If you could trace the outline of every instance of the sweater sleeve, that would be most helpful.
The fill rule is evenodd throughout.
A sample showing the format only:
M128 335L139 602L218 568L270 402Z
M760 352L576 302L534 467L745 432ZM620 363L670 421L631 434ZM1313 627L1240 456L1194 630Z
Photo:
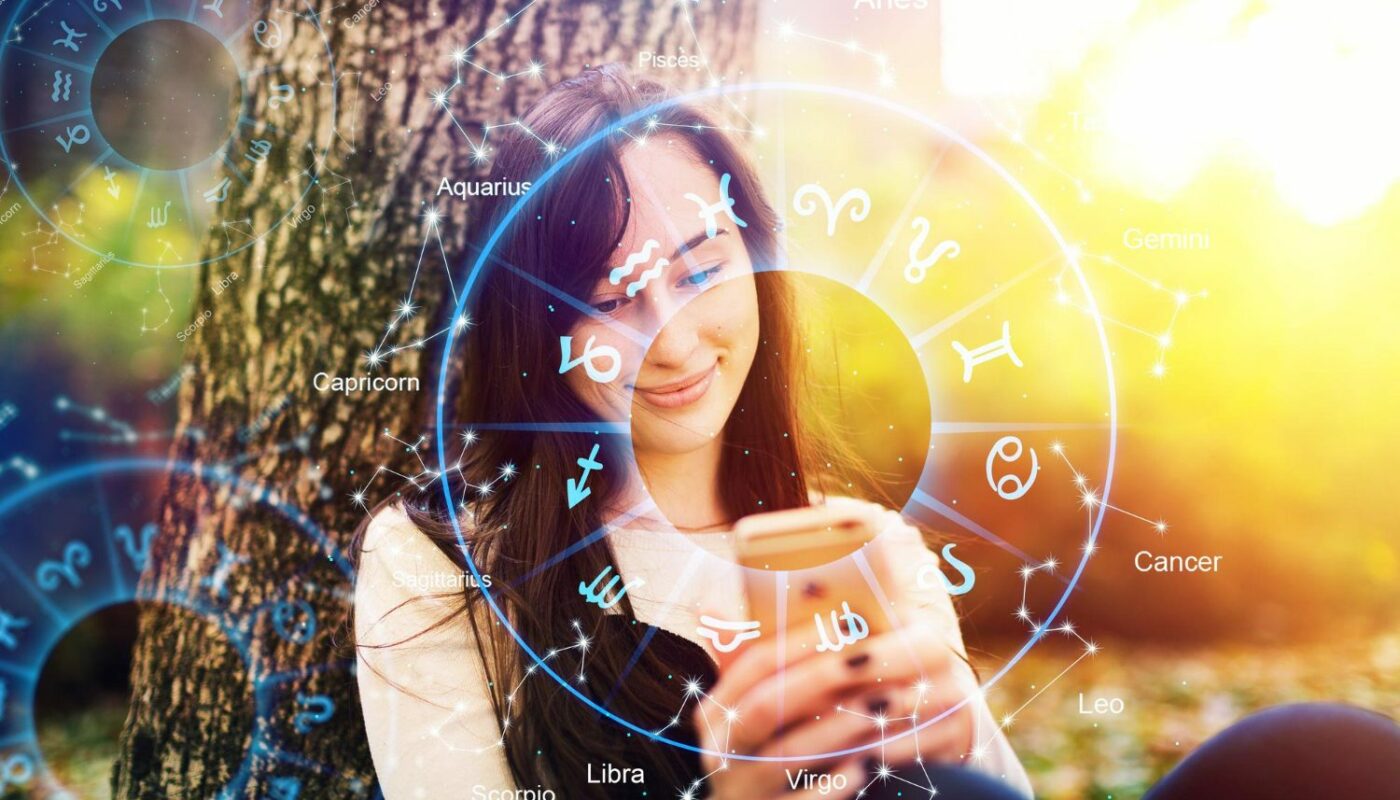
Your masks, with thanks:
M936 626L957 653L966 658L966 650L961 635L959 620L950 596L941 580L919 580L919 575L939 568L940 559L925 543L921 534L894 511L883 508L880 541L890 571L898 576L900 584L926 618L919 622ZM1001 780L1026 797L1034 797L1029 777L1001 727L993 716L983 690L976 688L972 703L974 716L974 739L969 761L971 767ZM963 666L968 687L977 687L978 682L970 666Z
M516 788L501 747L502 737L463 597L464 573L415 526L398 506L377 513L367 530L356 584L354 606L358 688L374 764L385 799L489 796L491 791Z

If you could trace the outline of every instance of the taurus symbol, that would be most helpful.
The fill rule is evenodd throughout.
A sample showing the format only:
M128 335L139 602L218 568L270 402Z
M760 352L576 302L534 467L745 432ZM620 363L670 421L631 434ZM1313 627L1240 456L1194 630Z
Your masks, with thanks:
M91 552L86 545L78 541L70 541L64 549L62 561L48 560L41 563L35 573L37 582L42 589L52 592L59 588L59 578L65 578L73 588L79 587L82 582L77 570L87 567L91 562Z
M304 600L296 600L291 603L283 602L277 603L272 612L273 627L281 638L294 644L305 644L315 635L317 623L315 609Z
M995 479L993 473L993 461L1000 460L1008 463L1020 460L1024 449L1023 443L1018 437L1007 435L998 440L989 453L986 462L986 476L989 484L1000 497L1007 500L1015 500L1025 495L1035 482L1038 472L1038 458L1034 449L1030 449L1031 467L1029 474L1024 481L1019 475L1007 474Z
M1009 330L1009 321L1004 321L1002 338L970 350L957 341L952 342L952 347L962 358L964 362L964 369L963 378L965 384L971 381L974 366L996 358L1005 355L1018 367L1023 367L1023 363L1012 349Z
M627 582L615 594L609 595L621 580L621 575L613 575L609 581L599 590L603 580L611 573L613 566L607 565L589 585L580 580L579 587L579 592L586 600L602 609L608 609L620 602L630 589L639 587L645 584L644 579L640 578Z
M114 538L123 543L123 548L137 570L144 569L149 558L151 541L157 535L158 529L154 522L143 525L140 532L139 545L131 527L126 525L120 525L114 531Z
M719 185L720 199L714 203L708 204L705 199L694 193L685 193L684 198L696 203L699 207L698 216L705 220L707 238L713 238L718 234L717 223L717 218L720 213L725 213L738 227L747 228L747 223L736 215L733 209L735 201L730 195L729 190L731 175L727 172L722 175Z
M297 704L306 710L296 714L294 718L294 727L300 734L308 734L313 726L320 725L328 721L336 710L335 702L325 695L306 695L298 693L296 697Z
M960 253L960 246L956 241L948 240L940 242L928 256L920 259L919 254L931 229L931 223L924 217L917 217L912 224L918 231L908 250L909 261L904 270L905 279L912 284L919 284L925 279L927 271L931 268L945 255L955 259Z
M60 25L66 36L62 38L53 40L52 44L64 47L74 52L78 52L80 47L75 39L86 38L88 34L79 32L73 28L65 21L61 20Z
M919 589L928 589L932 588L930 573L936 574L949 594L953 596L959 596L968 592L972 589L975 583L975 574L970 566L953 556L951 551L955 547L955 543L947 543L942 550L943 560L950 564L959 574L963 580L957 585L952 584L936 565L932 563L924 564L919 570L916 576L916 582Z
M268 102L269 108L274 110L280 107L281 105L291 101L294 95L294 90L292 86L284 84L285 85L274 85L270 88L273 93Z
M66 136L60 135L55 137L56 142L62 146L65 152L71 152L71 148L75 145L79 145L87 143L90 139L90 129L84 124L66 127Z
M30 622L26 619L13 616L4 610L0 608L0 644L12 651L19 647L13 631L29 627Z
M582 354L577 359L571 359L572 351L572 336L560 336L561 361L558 372L563 374L582 363L589 378L598 383L607 383L613 380L621 373L621 355L617 349L606 345L594 346L595 336L590 336L585 343ZM598 370L594 364L599 357L611 360L611 366L606 370Z
M271 141L258 139L250 143L250 153L245 154L245 158L250 161L256 163L262 163L266 158L272 147Z
M862 616L851 610L848 603L843 600L840 618L834 609L830 613L832 629L837 641L833 644L828 637L827 631L820 613L814 614L814 620L819 634L820 642L816 648L817 652L837 652L847 646L865 638L869 635L868 625ZM838 620L846 620L846 630L843 631Z
M863 221L871 211L871 199L867 192L859 188L853 188L844 193L834 205L830 195L823 187L816 184L806 184L798 189L794 196L793 205L798 214L805 217L817 213L817 203L808 196L813 196L824 204L827 214L827 235L834 238L838 219L843 209L849 204L857 204L850 209L849 218L854 222Z
M278 47L282 42L282 32L279 24L271 20L263 19L255 23L254 28L255 39L260 46L270 49Z
M165 201L164 206L160 207L152 206L150 209L150 217L147 226L150 230L163 227L168 223L168 211L172 201Z

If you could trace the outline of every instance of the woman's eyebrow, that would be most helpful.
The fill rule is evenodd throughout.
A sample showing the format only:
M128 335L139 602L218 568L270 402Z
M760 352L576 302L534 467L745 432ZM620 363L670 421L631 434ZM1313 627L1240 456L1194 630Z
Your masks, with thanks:
M722 236L728 235L729 231L727 228L720 228L713 237L708 236L706 232L703 231L692 237L677 247L669 259L673 262L679 259L687 252L703 244L708 240Z

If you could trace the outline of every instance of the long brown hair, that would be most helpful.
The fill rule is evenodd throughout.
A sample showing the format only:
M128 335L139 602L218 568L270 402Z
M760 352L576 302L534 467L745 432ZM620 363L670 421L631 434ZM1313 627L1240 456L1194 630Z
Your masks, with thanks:
M481 437L465 451L457 481L463 492L451 503L437 485L405 504L409 517L455 563L466 568L451 515L458 515L473 563L491 578L490 592L520 636L541 652L568 646L582 633L592 638L581 690L620 717L651 730L665 726L685 698L674 647L645 646L642 625L615 625L600 637L610 613L579 600L577 587L616 563L605 538L537 570L607 522L603 513L622 486L615 469L593 473L589 501L569 509L563 487L578 471L576 460L599 443L605 463L626 464L625 437L572 432L557 424L597 419L558 375L560 335L567 335L582 313L560 297L587 298L612 257L628 221L630 191L619 156L646 128L665 129L718 175L729 172L735 213L748 223L742 236L753 263L761 319L757 354L722 436L721 497L728 518L808 505L828 455L805 449L823 444L804 434L798 411L803 372L790 288L782 272L767 270L779 262L779 217L762 192L756 173L728 133L702 109L682 102L657 109L648 123L619 130L619 120L670 99L665 88L612 65L590 70L549 90L507 137L496 139L491 181L532 181L554 163L556 148L573 148L600 131L610 131L532 193L489 259L462 341L466 369L455 407L457 424L477 427ZM464 604L486 671L510 769L520 787L566 789L570 797L607 793L584 779L589 763L643 766L651 784L686 786L696 777L694 755L625 732L543 675L524 682L532 663L492 615L478 589L467 588ZM516 198L497 199L487 213L498 219ZM621 620L634 620L629 598L623 597ZM571 664L555 662L557 672L572 676ZM472 490L489 482L490 495ZM507 464L515 477L500 480Z

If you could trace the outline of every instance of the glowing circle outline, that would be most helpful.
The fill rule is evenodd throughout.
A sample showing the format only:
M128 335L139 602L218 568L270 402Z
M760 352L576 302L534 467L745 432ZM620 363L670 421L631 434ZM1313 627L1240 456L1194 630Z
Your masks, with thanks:
M771 762L836 758L861 752L915 733L955 712L1000 680L1047 633L1074 591L1095 547L1109 503L1116 458L1118 409L1112 359L1103 320L1075 252L1037 201L1009 172L984 151L953 130L915 110L886 99L845 88L781 81L717 86L669 98L621 118L572 147L532 182L531 191L517 199L499 220L481 248L459 294L452 320L461 320L476 283L502 236L537 190L547 185L550 179L579 155L613 132L660 111L691 101L722 95L764 91L805 93L845 98L878 107L936 132L970 153L1006 183L1027 204L1066 257L1081 288L1102 349L1109 404L1109 446L1102 497L1079 561L1062 594L1039 628L1003 666L974 692L943 712L897 734L885 736L869 744L824 753L783 756L762 756L715 752L650 731L616 715L579 690L572 681L558 674L515 629L488 589L482 585L482 575L470 555L458 516L449 514L458 543L485 600L507 631L539 669L601 716L648 739L691 752L742 761ZM438 481L448 508L454 507L444 432L450 362L459 325L449 325L439 366L434 432L438 461Z

